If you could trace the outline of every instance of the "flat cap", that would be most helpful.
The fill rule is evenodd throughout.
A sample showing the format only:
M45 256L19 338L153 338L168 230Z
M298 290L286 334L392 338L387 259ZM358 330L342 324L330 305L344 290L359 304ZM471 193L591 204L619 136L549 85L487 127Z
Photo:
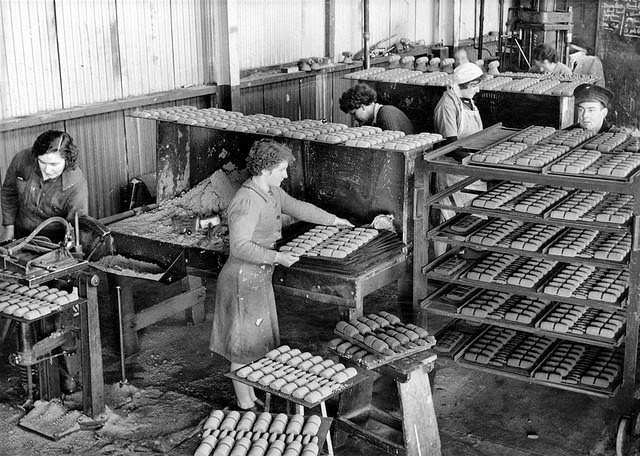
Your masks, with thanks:
M584 102L601 102L607 108L613 97L613 93L609 90L603 87L593 84L581 84L574 89L575 104L578 105Z

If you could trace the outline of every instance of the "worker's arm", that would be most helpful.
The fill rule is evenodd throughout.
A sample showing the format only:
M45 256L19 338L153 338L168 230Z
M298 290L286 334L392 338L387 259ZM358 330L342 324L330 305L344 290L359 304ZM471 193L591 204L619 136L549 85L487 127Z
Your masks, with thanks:
M0 192L2 213L4 230L2 240L12 239L14 235L14 228L19 206L19 187L27 185L26 177L21 175L20 169L20 165L22 154L18 154L11 162L9 166Z
M253 235L259 221L261 209L257 201L249 196L245 198L234 198L228 208L228 220L229 230L230 252L231 256L235 257L247 262L262 264L274 264L276 261L277 252L263 247L253 241Z
M325 211L310 203L298 200L290 196L283 190L279 188L275 190L280 199L282 212L297 219L312 223L324 225L333 225L336 221L337 217L329 212Z

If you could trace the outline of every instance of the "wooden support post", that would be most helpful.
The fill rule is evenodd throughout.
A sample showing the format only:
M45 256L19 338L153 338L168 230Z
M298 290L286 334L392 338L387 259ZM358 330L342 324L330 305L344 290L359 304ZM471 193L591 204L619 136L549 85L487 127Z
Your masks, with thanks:
M346 435L350 434L382 449L385 453L412 456L441 456L440 441L431 391L428 373L433 367L435 356L426 351L376 368L375 371L384 376L393 378L398 389L401 417L397 418L385 411L377 409L372 403L373 373L368 382L362 382L341 394L337 418L335 422L335 436L334 441L337 447L343 445L346 440ZM399 444L370 430L366 424L370 421L376 421L397 430L401 430L403 435L403 443Z
M213 2L206 2L204 7L208 9L207 17L213 17L212 26L213 34L212 38L214 46L212 58L214 63L213 74L219 90L219 107L230 110L241 110L240 88L239 35L238 0L217 0Z
M441 456L439 433L435 413L428 374L422 369L417 369L410 374L408 382L397 382L398 392L401 406L404 443L408 455Z
M83 370L83 409L84 415L98 421L100 416L105 410L103 369L98 307L97 287L99 280L96 275L82 274L79 277L79 292L81 297L85 298L86 302L80 305L81 347L81 351Z

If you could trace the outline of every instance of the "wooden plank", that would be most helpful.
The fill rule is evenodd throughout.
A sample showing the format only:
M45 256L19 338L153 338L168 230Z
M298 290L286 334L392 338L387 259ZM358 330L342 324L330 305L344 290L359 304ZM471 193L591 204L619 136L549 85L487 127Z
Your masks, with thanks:
M323 90L324 86L323 81L326 81L326 75L320 74L313 78L299 78L299 109L298 114L294 120L309 119L320 119L325 118L322 107L322 100L326 98L326 91ZM320 99L320 103L318 103L318 99ZM322 110L319 114L318 110Z
M205 286L200 288L175 296L151 307L138 312L135 319L135 331L140 330L158 322L174 314L188 309L198 304L203 302L206 292Z
M83 273L80 277L79 291L82 297L86 298L86 302L80 306L81 338L81 352L83 367L83 411L85 415L95 419L105 411L104 387L101 340L100 333L97 286L92 283L95 277Z
M267 86L264 87L264 113L279 117L285 117L294 120L300 120L300 87L299 80L293 80Z
M265 113L264 92L264 86L258 86L256 87L248 87L240 89L240 96L238 100L234 101L232 96L233 109L242 112L246 115L261 113Z
M318 302L337 305L342 307L355 308L357 303L352 299L348 299L321 293L314 292L309 290L274 284L274 291L285 295L301 297Z
M87 105L35 114L25 117L17 117L0 120L0 132L35 126L48 123L63 121L140 107L158 103L180 100L193 97L202 96L207 96L215 94L218 90L216 86L208 85L204 85L178 89L138 96L107 102L95 103Z
M405 447L408 455L441 456L441 444L430 385L429 378L426 372L420 368L412 372L408 381L397 383L401 407Z

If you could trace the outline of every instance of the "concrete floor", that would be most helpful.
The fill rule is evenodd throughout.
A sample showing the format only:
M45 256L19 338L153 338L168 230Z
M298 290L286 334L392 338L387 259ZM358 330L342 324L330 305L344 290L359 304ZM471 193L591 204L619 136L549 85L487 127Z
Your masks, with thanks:
M0 348L0 455L107 454L158 454L191 455L198 444L198 436L189 438L189 434L212 409L233 405L232 385L223 375L228 368L226 361L208 351L210 322L195 326L186 324L181 318L170 318L141 332L141 352L127 359L127 379L136 392L118 403L117 388L110 388L117 393L108 397L111 413L108 425L100 432L78 432L55 443L18 427L17 422L23 413L18 406L24 400L18 369L7 364L7 356L13 348L10 343ZM434 401L444 456L517 456L534 455L567 456L579 455L602 456L615 454L615 434L618 414L606 408L607 402L594 400L584 396L470 370L446 359L437 361ZM278 303L282 342L329 357L325 343L333 338L332 330L338 318L334 307L284 297ZM106 384L116 384L120 378L119 361L115 347L115 334L108 321L103 321L105 376ZM366 312L385 310L399 312L395 305L395 288L390 286L368 297L365 306ZM377 455L382 452L351 438L336 454L340 456ZM394 384L382 380L377 387L377 397L385 409L394 412ZM285 403L275 400L275 410L284 410ZM140 300L149 298L148 289L138 295ZM638 455L637 443L633 442L631 455Z

